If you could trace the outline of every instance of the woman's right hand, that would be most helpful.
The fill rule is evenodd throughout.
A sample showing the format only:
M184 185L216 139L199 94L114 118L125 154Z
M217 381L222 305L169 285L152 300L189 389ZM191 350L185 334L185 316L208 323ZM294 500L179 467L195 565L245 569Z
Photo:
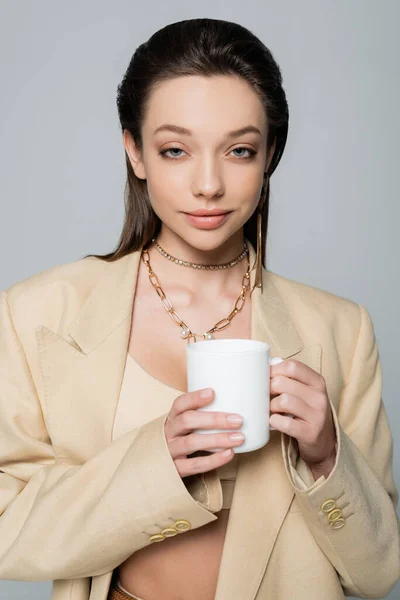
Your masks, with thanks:
M234 455L232 448L238 446L243 443L244 439L234 440L230 438L231 433L215 433L211 434L199 433L191 433L195 429L235 429L241 427L243 417L225 412L200 411L196 410L210 403L215 395L213 389L208 396L205 389L182 394L175 399L164 425L164 429L169 450L181 478L215 469L230 461ZM220 451L213 452L208 455L189 458L187 456L199 450L206 451L213 448L224 448ZM228 420L231 416L242 419L234 422ZM233 434L238 435L239 432Z

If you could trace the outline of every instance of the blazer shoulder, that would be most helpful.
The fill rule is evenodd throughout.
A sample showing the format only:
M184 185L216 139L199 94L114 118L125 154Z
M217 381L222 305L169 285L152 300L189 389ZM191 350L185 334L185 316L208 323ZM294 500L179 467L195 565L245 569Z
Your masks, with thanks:
M53 315L55 319L57 314L66 310L76 311L79 307L88 297L104 272L109 267L109 263L95 257L86 257L80 259L56 265L32 275L13 284L1 293L6 297L12 315L17 323L34 323L39 322L46 323L48 316Z
M361 313L361 305L354 300L334 293L330 291L286 277L280 274L268 270L268 276L283 300L293 311L294 314L299 313L303 315L307 315L311 318L324 321L334 327L340 323L358 331L360 325Z
M105 262L95 257L87 257L65 263L59 264L38 272L12 284L8 289L4 290L11 302L16 301L22 296L44 292L49 289L55 289L55 287L69 285L73 286L76 285L90 287L106 267Z

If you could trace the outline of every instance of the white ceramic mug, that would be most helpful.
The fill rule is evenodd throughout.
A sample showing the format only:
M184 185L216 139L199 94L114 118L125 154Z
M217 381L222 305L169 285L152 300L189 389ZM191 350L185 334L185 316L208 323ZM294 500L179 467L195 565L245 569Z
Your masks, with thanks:
M278 357L270 358L270 346L264 342L246 339L222 339L218 340L207 340L189 344L186 349L188 392L210 387L215 391L213 402L196 410L237 413L243 416L243 422L240 428L232 429L232 431L242 431L246 440L240 446L232 448L235 453L252 451L262 447L269 441L271 427L269 423L270 411L270 365L281 363L283 359ZM228 433L228 429L196 429L195 433ZM210 452L222 451L222 448L212 448Z

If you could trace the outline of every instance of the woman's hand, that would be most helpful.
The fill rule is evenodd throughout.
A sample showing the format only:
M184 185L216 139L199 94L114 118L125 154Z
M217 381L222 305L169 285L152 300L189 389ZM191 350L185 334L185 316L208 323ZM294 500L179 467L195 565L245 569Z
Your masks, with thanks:
M229 462L234 456L233 448L244 443L244 435L240 432L230 431L218 433L194 433L193 430L198 429L237 430L242 424L243 419L241 415L212 411L204 411L196 410L211 403L215 394L214 390L199 390L185 393L175 398L164 426L165 435L169 451L181 478L215 469ZM198 450L212 453L205 456L189 457ZM215 448L222 448L218 451L211 452Z
M324 378L318 373L300 361L289 359L270 367L270 425L296 439L298 443L300 456L312 470L315 479L323 474L327 477L335 464L336 454L335 448L336 436L332 413L329 402ZM278 414L283 412L293 415L293 418Z

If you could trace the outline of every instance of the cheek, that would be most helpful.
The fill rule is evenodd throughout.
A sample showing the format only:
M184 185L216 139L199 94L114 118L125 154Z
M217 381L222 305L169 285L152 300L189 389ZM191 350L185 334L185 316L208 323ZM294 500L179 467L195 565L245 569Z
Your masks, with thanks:
M151 169L147 169L147 187L151 201L158 202L167 203L168 205L176 203L181 198L187 197L187 187L188 183L182 169L173 168L165 166L158 161L157 168ZM184 190L186 190L185 194L182 195Z
M241 212L242 217L245 223L252 215L253 215L257 208L259 201L259 197L258 195L254 195L254 191L252 196L248 196L243 204Z
M184 209L184 205L181 200L180 204L178 200L184 196L171 186L166 187L158 184L154 186L149 192L149 197L151 205L155 213L162 223L172 230L176 230L182 218L183 217L178 213Z
M232 191L232 196L236 198L238 205L243 201L243 206L246 212L253 213L257 206L260 198L262 182L262 176L257 168L250 172L246 169L246 174L236 174L229 182L229 187Z
M184 193L185 186L181 176L179 178L177 174L168 174L168 177L164 177L162 171L158 170L157 173L148 175L147 180L147 188L150 201L156 213L160 212L163 213L168 212L169 209L173 209L177 210L181 209L178 202L187 196L187 192Z

